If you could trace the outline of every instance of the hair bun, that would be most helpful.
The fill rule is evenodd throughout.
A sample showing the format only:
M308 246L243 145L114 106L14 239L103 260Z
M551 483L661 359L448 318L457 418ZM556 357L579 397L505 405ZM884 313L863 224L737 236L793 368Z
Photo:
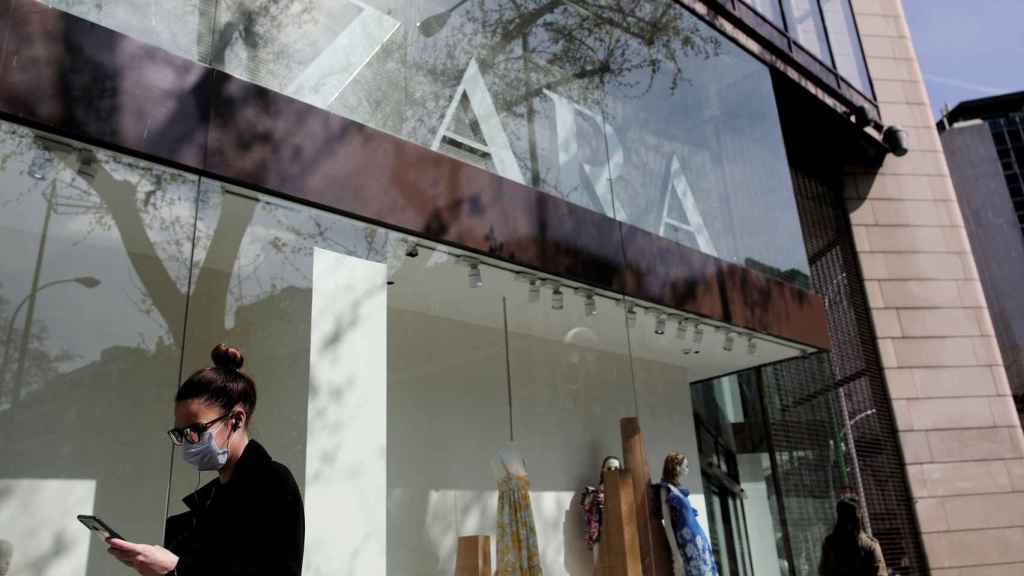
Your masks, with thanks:
M224 344L217 344L211 352L211 357L215 366L219 368L233 370L238 370L244 365L244 358L240 350L236 348L230 347Z

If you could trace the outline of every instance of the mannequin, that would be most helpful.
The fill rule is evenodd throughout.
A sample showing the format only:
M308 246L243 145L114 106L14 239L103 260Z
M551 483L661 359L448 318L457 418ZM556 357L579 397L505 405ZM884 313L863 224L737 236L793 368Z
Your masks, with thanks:
M621 460L614 456L607 456L602 463L599 479L599 484L595 486L587 486L580 492L580 504L584 514L585 539L587 546L592 552L595 566L597 565L599 557L599 550L605 505L605 496L604 477L606 472L611 471L622 470Z
M497 478L498 495L496 556L496 576L542 576L538 543L533 517L525 460L514 443L510 442L498 451L492 463L492 468Z
M689 464L685 455L673 452L666 457L663 468L662 481L659 488L663 525L672 552L674 576L719 576L709 541L697 520L698 513L689 502L689 492L683 485L689 473Z
M503 478L508 474L515 476L526 476L526 464L515 442L509 442L498 450L492 463L492 471L498 481Z

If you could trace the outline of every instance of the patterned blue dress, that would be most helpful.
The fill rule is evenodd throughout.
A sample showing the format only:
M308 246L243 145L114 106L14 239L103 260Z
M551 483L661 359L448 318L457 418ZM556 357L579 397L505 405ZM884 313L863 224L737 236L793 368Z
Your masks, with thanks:
M671 517L671 526L674 533L678 549L683 559L685 576L718 576L718 572L709 540L697 520L698 511L692 507L688 500L689 491L666 483L661 483L662 488L667 488L666 501Z

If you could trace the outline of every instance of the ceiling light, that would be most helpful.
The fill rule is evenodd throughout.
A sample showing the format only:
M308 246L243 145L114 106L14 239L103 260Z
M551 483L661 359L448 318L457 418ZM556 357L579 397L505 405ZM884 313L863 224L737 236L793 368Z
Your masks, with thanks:
M540 298L540 281L536 278L531 278L529 281L528 296L528 302L533 303L539 302Z
M682 317L674 317L677 323L676 338L681 340L685 339L688 329L688 324L686 319Z
M636 326L637 322L637 314L634 303L626 303L626 315L627 327L632 328Z
M734 347L735 337L734 333L727 331L723 343L723 350L728 352L732 351Z
M757 341L753 336L749 336L747 340L747 351L748 355L752 355L756 354L757 348Z
M585 297L585 312L586 316L595 316L597 313L597 308L595 298L593 292L588 292Z
M658 335L662 335L665 333L666 323L666 315L663 313L658 313L655 324L655 328L654 332Z
M470 288L478 288L484 285L483 284L482 273L478 262L470 262L468 276Z
M702 343L704 332L703 325L697 323L694 328L693 339L694 345L698 346Z
M419 255L417 243L413 242L407 242L407 249L405 255L410 258L415 258Z
M564 296L559 285L555 284L552 295L552 310L560 310L564 309Z

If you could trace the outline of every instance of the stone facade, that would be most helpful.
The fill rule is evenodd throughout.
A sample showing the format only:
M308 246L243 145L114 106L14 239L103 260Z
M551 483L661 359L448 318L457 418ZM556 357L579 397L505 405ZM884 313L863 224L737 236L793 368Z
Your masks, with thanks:
M910 151L903 159L890 155L878 171L850 169L846 190L858 250L924 542L932 574L939 576L1004 576L1024 574L1024 436L1014 405L973 258L900 0L852 0L884 123L902 126L910 136Z

